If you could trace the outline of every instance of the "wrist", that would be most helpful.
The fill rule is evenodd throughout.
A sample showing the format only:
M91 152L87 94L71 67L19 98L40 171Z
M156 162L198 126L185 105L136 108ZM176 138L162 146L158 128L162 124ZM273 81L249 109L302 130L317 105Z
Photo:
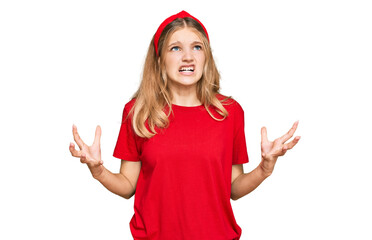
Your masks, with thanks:
M104 171L105 173L103 165L99 165L101 166L96 167L96 169L90 169L92 175L94 179L99 180L97 181L102 182L104 178Z
M265 178L265 179L270 176L271 176L271 175L273 171L273 169L269 169L266 165L265 167L264 160L262 160L257 169L258 169L258 171L261 177Z

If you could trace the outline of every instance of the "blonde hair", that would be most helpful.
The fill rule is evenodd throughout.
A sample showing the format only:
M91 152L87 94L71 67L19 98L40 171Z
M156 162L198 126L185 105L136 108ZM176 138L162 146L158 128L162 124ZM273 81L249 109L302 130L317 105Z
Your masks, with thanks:
M198 22L191 18L177 18L165 27L159 39L158 47L159 51L159 57L156 53L154 43L154 37L150 43L144 65L141 84L136 92L131 98L136 100L128 115L132 115L132 122L133 128L136 134L141 137L150 138L157 134L155 127L162 128L168 127L169 123L168 118L172 111L172 94L167 83L167 75L165 69L164 58L163 56L170 37L176 31L186 27L193 28L202 41L206 60L205 61L202 77L197 83L197 95L198 99L203 105L212 118L218 121L224 120L228 115L228 111L224 108L222 103L226 103L230 96L220 100L215 95L219 93L220 85L220 76L215 64L209 42L202 27ZM220 119L215 117L210 111L209 106L213 105L217 109L215 111L223 117ZM165 106L169 107L168 115L163 111ZM148 128L145 126L147 121Z

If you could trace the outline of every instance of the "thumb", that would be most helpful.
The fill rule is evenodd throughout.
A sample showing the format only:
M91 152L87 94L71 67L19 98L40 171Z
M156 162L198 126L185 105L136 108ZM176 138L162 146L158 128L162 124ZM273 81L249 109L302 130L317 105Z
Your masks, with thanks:
M101 127L98 125L97 125L95 133L95 138L93 144L93 145L97 144L100 145L101 131Z
M266 127L262 127L261 130L261 143L267 142L268 140L267 135L267 131Z

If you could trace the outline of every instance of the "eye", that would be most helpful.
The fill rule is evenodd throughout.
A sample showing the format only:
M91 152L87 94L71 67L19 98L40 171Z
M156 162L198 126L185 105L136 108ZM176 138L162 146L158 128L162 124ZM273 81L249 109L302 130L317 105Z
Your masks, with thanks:
M202 48L200 45L196 45L195 47L194 45L194 49L199 51L203 49Z
M171 48L171 51L179 51L181 49L177 46L175 46Z

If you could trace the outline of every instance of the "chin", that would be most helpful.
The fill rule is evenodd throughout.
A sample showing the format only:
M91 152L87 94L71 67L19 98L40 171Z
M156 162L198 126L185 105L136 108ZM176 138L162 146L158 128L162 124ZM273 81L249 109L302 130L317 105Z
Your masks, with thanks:
M180 79L175 81L173 79L171 82L171 84L174 85L191 86L196 85L200 79L198 80L194 79L190 80L192 79Z

